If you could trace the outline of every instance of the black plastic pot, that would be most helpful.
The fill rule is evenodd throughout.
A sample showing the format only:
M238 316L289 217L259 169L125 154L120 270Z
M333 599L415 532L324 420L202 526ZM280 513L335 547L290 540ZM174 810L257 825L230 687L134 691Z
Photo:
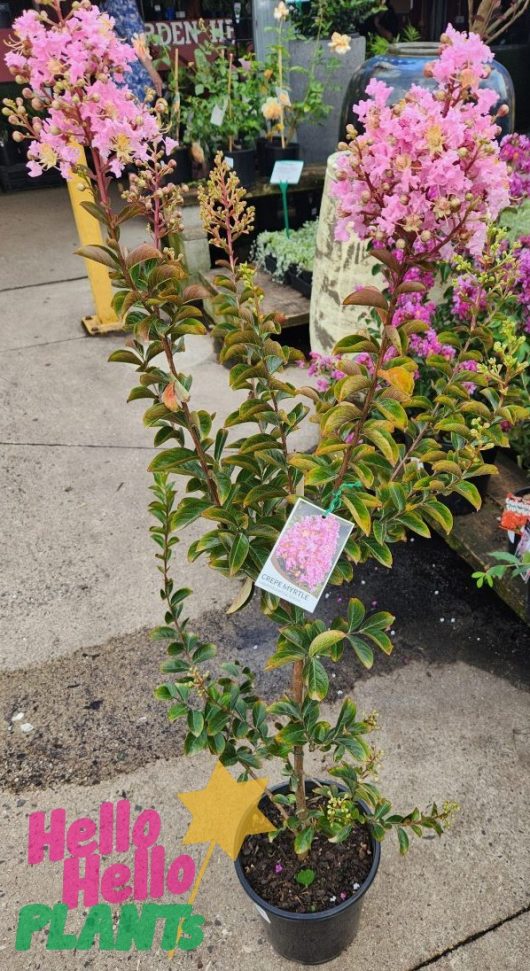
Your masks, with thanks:
M171 174L167 178L167 182L175 184L184 184L192 181L192 163L189 148L189 146L183 145L174 149L170 156L171 160L176 161L176 166Z
M374 881L379 865L381 852L379 843L371 837L372 865L367 878L353 896L336 907L321 912L302 914L285 911L263 900L252 888L245 875L239 856L235 863L236 874L245 892L254 904L260 916L266 936L276 952L289 960L311 965L321 964L332 960L350 945L357 933L365 894ZM288 791L288 785L273 786L271 791L284 793ZM317 784L306 781L306 792L311 792ZM264 809L267 802L266 796L260 803L259 808Z
M225 153L225 157L233 159L233 170L237 175L241 184L245 188L251 188L254 184L256 180L256 152L254 148L246 149L234 149Z
M308 299L311 297L312 283L312 273L308 271L299 269L295 267L290 267L287 274L287 281L290 286Z
M454 516L465 516L476 512L477 510L462 496L459 493L455 492L447 496L438 498L445 504ZM471 480L476 487L483 502L487 494L491 475L477 476ZM495 447L487 451L486 455L488 464L494 464L497 451ZM447 447L442 445L444 449ZM449 450L449 445L446 449Z
M262 146L261 163L261 174L269 178L272 173L274 166L277 161L288 160L298 160L300 152L300 146L296 143L290 143L283 148L279 139L278 140L266 141L264 146Z

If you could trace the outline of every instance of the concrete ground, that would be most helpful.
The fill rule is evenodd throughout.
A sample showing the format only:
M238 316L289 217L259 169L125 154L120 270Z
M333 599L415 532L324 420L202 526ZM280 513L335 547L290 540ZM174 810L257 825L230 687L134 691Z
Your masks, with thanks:
M136 811L154 805L163 819L161 841L177 855L188 817L175 792L204 786L213 763L206 757L181 759L179 729L166 723L164 708L151 697L162 649L147 639L146 628L160 621L157 576L146 529L151 435L141 424L141 402L124 404L133 378L128 367L105 363L121 337L86 338L79 319L91 311L90 294L79 259L71 255L76 241L65 192L55 189L1 198L0 276L3 360L0 376L1 496L3 533L0 596L0 726L3 762L0 772L0 971L61 971L65 968L152 971L168 964L158 945L152 953L49 952L41 935L28 953L13 950L17 913L24 904L60 900L61 864L26 865L27 813L64 806L69 820L96 814L100 802L128 797ZM442 839L425 840L401 860L392 841L384 845L379 876L366 897L359 937L347 952L329 965L331 971L369 968L373 971L524 971L528 966L529 913L528 782L530 735L528 696L528 630L489 593L475 591L467 570L438 539L400 548L393 575L372 565L359 573L362 600L374 600L398 614L395 656L379 658L370 674L344 663L337 669L329 704L331 716L353 684L360 709L380 711L381 746L385 754L381 785L398 809L454 798L463 807L451 831ZM229 859L216 850L194 906L206 918L204 943L195 951L176 955L173 966L208 971L283 971L293 967L270 951L258 914L242 894ZM233 623L223 615L234 587L198 562L191 566L176 557L176 580L196 588L190 610L199 629L219 637L221 657L236 654L260 667L269 650L273 632L253 606ZM227 392L227 372L217 364L208 338L191 340L182 367L191 370L206 407L215 407L220 420L235 404ZM347 594L334 592L322 611L331 615ZM205 847L188 848L199 864ZM81 915L76 913L68 930L80 929Z

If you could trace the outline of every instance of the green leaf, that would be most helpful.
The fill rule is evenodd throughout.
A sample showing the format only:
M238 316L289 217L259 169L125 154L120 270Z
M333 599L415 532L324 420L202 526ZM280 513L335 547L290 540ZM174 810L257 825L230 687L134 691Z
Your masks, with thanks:
M248 538L241 532L235 539L230 550L228 562L229 562L229 571L231 577L237 575L247 556L249 551L250 545Z
M349 639L351 644L358 658L366 669L371 669L374 662L374 654L372 648L363 640L359 637L350 634Z
M317 635L312 641L309 647L309 656L314 657L319 654L323 654L328 653L329 648L336 644L344 639L345 635L342 631L328 630Z
M217 655L217 650L215 645L211 643L207 643L199 646L192 654L192 661L196 664L209 660Z
M238 594L234 600L226 610L227 615L232 614L243 608L252 595L254 587L254 581L248 576L245 581L244 581Z
M326 672L320 661L313 657L307 664L307 690L308 697L314 700L321 701L327 694L329 687L329 680Z
M406 832L403 828L399 827L397 830L399 845L400 854L405 855L409 847L409 838Z
M365 616L365 608L361 601L355 597L349 600L348 609L348 623L350 632L357 630L360 626Z
M463 481L456 486L454 491L458 492L461 495L473 505L475 509L479 510L482 504L482 500L477 488L474 484L468 481Z
M121 349L111 353L108 358L109 362L131 363L141 367L142 364L142 359L129 350Z
M301 870L296 874L295 879L301 886L308 887L314 882L316 875L315 871L309 868L306 868Z
M211 504L209 500L204 500L185 497L179 504L176 513L171 517L172 529L175 531L185 526L199 518L205 510L209 508Z
M164 450L158 453L149 465L149 471L153 472L170 471L175 471L183 464L190 461L194 461L198 458L193 450L182 447Z
M393 560L392 555L388 546L380 544L372 537L368 537L363 540L362 544L376 560L386 567L391 567Z
M416 533L426 538L430 538L431 534L429 527L424 522L418 513L411 511L410 512L402 513L397 521Z
M358 496L352 495L347 496L343 494L342 501L350 512L355 522L364 533L369 537L371 530L371 518L369 510L364 503Z
M306 652L302 649L288 643L279 646L275 652L267 661L265 665L265 670L272 670L306 657Z
M314 828L308 827L296 835L294 843L294 850L297 855L302 855L309 851L311 847L315 834Z
M445 504L436 500L429 500L424 507L424 511L425 515L443 528L446 533L450 532L453 526L453 515Z
M187 719L190 732L196 737L200 736L204 728L204 717L199 711L193 710L189 710Z

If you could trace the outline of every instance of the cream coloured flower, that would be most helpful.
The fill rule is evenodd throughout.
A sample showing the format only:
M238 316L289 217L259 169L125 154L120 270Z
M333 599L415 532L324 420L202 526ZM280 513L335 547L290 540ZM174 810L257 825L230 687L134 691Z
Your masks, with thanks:
M286 4L281 0L274 10L274 18L279 21L286 19L289 15L289 10Z
M282 118L282 106L277 98L268 97L262 106L262 113L266 120L274 122Z
M329 43L328 44L332 51L340 55L347 53L351 48L351 39L349 35L333 32Z

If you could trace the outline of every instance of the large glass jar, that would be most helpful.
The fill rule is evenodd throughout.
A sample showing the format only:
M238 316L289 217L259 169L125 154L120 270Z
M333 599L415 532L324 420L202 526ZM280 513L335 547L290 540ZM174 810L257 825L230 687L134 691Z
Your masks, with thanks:
M386 83L394 89L389 103L393 104L401 99L413 84L431 88L437 83L433 80L425 77L423 72L426 64L438 57L439 47L438 43L413 42L415 43L397 43L390 46L386 54L375 56L365 61L352 75L343 103L339 136L339 140L345 140L346 125L354 124L358 127L357 119L352 106L364 97L369 81L374 77ZM515 105L515 95L513 83L508 70L494 59L490 76L481 84L496 91L498 95L498 104L508 104L509 114L499 120L504 135L514 131Z

